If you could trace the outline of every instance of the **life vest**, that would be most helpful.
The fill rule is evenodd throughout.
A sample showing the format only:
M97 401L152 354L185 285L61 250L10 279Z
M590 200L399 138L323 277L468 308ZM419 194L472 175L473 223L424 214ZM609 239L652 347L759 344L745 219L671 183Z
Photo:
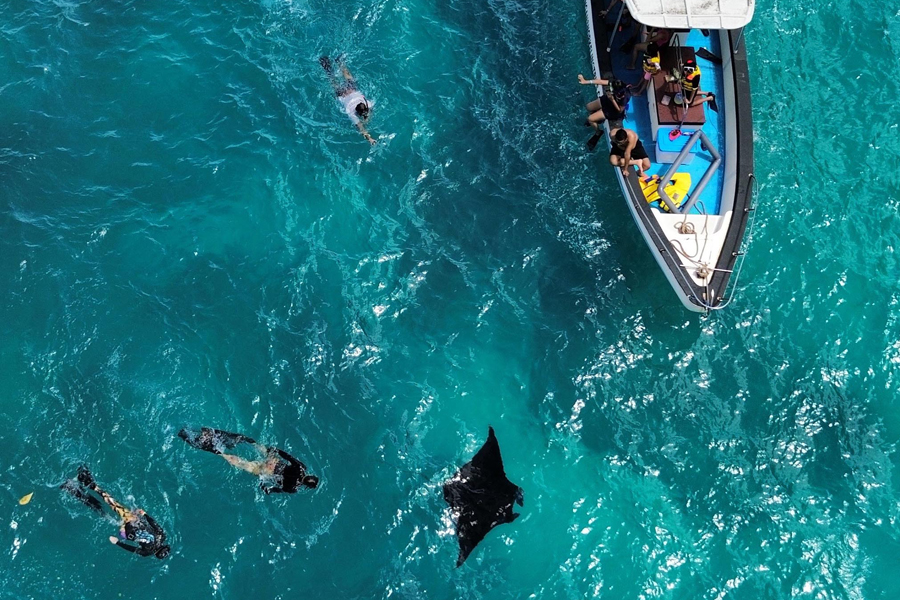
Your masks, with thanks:
M657 55L653 56L645 56L643 63L643 68L644 72L651 74L657 74L660 70L660 57L658 53Z
M665 187L665 191L668 196L674 203L676 207L680 207L686 197L691 185L691 177L690 173L675 173L669 182ZM665 203L660 201L660 197L658 187L660 179L658 175L654 175L648 180L641 180L640 183L643 193L648 203L659 202L659 206L663 211L670 212Z
M682 87L685 92L692 92L697 90L698 86L698 81L700 77L701 73L699 66L696 66L692 74L682 77Z

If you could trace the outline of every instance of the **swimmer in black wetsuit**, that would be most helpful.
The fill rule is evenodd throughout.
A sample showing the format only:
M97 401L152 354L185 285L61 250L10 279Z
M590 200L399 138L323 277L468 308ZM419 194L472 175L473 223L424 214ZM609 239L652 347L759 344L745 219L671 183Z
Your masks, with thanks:
M83 466L78 468L77 480L68 480L59 487L94 510L103 513L104 501L116 514L120 520L119 537L109 536L110 542L122 549L144 557L153 555L160 559L166 558L170 553L170 546L165 544L166 535L162 528L148 515L142 509L129 510L115 500L106 492L97 486L89 470ZM97 494L103 501L98 498L90 492ZM125 540L134 544L125 543Z
M195 448L219 455L232 465L255 475L261 479L260 488L266 493L296 493L301 486L314 489L318 486L318 477L307 474L307 466L279 448L265 446L244 435L210 428L202 427L198 434L183 428L178 434L184 441ZM259 455L259 460L246 460L234 455L224 453L222 449L231 449L243 442L253 447Z

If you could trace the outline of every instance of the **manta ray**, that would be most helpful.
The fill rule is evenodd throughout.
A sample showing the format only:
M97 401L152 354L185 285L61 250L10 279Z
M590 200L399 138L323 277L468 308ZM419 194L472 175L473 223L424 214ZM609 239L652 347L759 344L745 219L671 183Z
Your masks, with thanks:
M493 428L489 427L488 439L471 461L467 463L449 480L443 486L444 499L449 505L456 519L457 534L460 548L456 566L461 566L471 552L490 530L499 525L513 522L520 514L513 512L513 502L523 505L523 490L508 480L505 474L499 446Z

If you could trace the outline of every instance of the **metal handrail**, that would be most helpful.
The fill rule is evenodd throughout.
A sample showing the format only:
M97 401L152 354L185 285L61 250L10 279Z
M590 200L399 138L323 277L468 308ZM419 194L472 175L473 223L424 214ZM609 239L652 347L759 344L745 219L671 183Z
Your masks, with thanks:
M691 136L684 148L680 151L672 165L660 180L658 190L661 200L671 213L685 214L693 207L721 162L721 156L703 131L698 128ZM698 139L700 140L706 150L712 155L714 159L690 195L689 199L679 208L675 208L675 203L668 195L665 190L666 183L670 181L689 153Z
M616 22L611 35L608 42L608 45L606 49L607 53L611 52L613 41L618 30L619 25L623 14L627 4L623 0L621 3L622 5L616 20Z

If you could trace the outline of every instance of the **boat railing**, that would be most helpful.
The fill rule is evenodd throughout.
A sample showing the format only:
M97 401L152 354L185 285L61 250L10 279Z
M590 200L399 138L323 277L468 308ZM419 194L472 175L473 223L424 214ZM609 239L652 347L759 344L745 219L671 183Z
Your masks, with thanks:
M738 35L737 41L736 41L734 45L733 54L737 54L739 50L741 42L743 38L744 31L745 27L742 27Z
M626 7L626 3L622 0L620 9L614 26L612 30L612 34L609 38L608 43L606 50L607 53L610 53L612 48L613 42L616 36L624 11Z
M687 214L700 197L702 192L714 174L721 162L721 156L702 129L698 129L692 135L665 174L660 180L658 191L662 203L673 213ZM674 202L665 191L665 182L669 182L699 139L702 147L712 155L713 161L706 170L695 188L689 193L689 197L680 207L676 207Z

